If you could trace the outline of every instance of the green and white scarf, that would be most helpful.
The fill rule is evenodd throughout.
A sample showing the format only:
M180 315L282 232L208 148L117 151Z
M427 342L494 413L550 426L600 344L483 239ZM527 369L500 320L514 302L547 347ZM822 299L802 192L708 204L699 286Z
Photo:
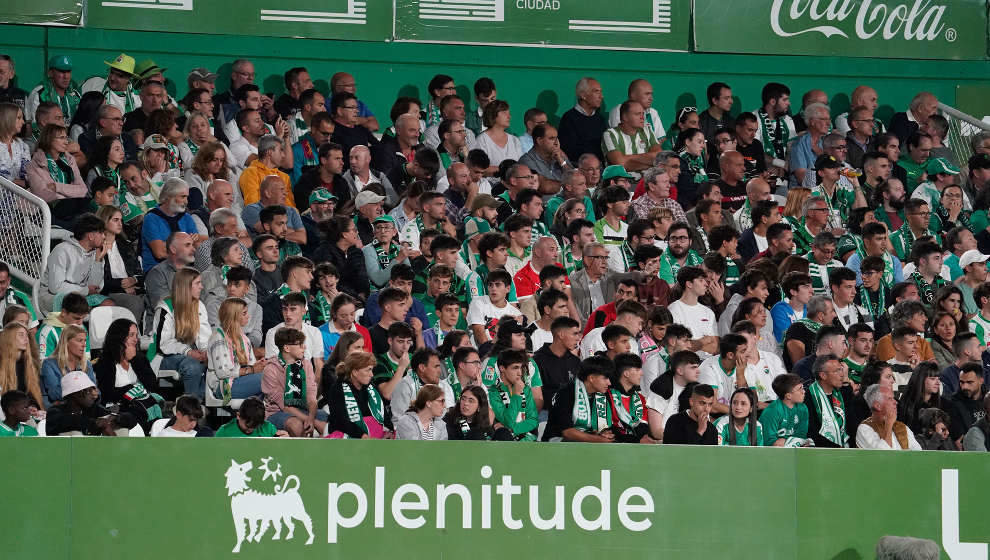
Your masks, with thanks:
M765 153L772 158L784 158L786 148L789 138L789 130L783 117L778 117L772 121L765 109L761 108L758 112L758 116L761 120L762 126L762 141Z
M280 352L278 356L279 364L284 368L285 374L285 384L283 394L283 405L287 407L292 406L298 408L305 407L307 403L306 376L304 368L301 362L287 363Z
M372 244L376 253L378 264L382 270L386 269L396 257L399 251L398 247L396 244L389 242L387 246L375 239Z
M934 303L935 293L936 290L948 284L940 275L936 275L932 283L928 283L917 270L911 273L911 277L918 289L920 301L924 304L929 307Z
M123 113L128 113L136 109L133 98L133 90L130 84L127 85L124 92L119 92L109 89L109 80L106 80L103 87L102 92L104 98L108 103L111 98L110 96L113 95L123 99L124 107Z
M806 318L803 318L793 322L802 324L806 327L813 333L817 334L820 329L822 328L823 324Z
M808 391L820 413L821 423L819 434L840 447L847 447L848 436L845 430L845 415L844 406L841 394L837 390L833 390L831 395L826 395L817 381L810 385Z
M618 416L618 420L625 426L629 428L636 428L642 423L644 412L643 400L638 390L632 395L625 395L614 388L610 389L612 401L615 405L615 409ZM630 402L630 410L626 410L623 399L624 397L628 397Z
M877 295L877 302L875 305L871 297L869 291L864 284L860 289L861 304L865 307L871 316L875 319L879 318L886 310L885 303L885 296L883 286L878 286Z
M200 148L197 144L196 144L190 139L186 139L184 142L189 149L193 156L196 156Z
M422 217L421 213L416 216L414 221L418 232L421 233L427 229L424 223ZM432 228L441 233L445 232L444 231L441 222L437 222L437 224Z
M359 405L356 401L352 387L350 383L344 382L342 386L347 414L350 421L361 426L366 434L370 433L368 427L361 414ZM367 385L367 389L369 409L373 418L384 426L384 404L382 399L376 388L372 385Z
M572 411L572 420L575 428L588 433L598 433L612 425L611 409L606 394L594 393L594 412L590 410L589 405L590 399L584 382L579 379L575 379L574 407Z
M329 323L332 319L331 304L327 299L322 290L317 290L316 294L314 297L314 302L316 306L317 316L315 319L319 322Z
M47 164L50 175L55 183L65 184L72 183L74 179L68 159L65 153L60 153L57 160L46 153Z
M53 84L50 80L45 80L42 84L42 89L39 93L39 102L49 102L57 104L61 109L66 122L70 122L76 111L81 98L81 95L75 82L71 82L66 90L64 95L59 96Z
M681 159L686 165L686 169L682 169L682 173L688 173L692 178L693 183L700 185L708 182L709 178L705 166L704 156L700 155L692 155L685 150L680 153Z

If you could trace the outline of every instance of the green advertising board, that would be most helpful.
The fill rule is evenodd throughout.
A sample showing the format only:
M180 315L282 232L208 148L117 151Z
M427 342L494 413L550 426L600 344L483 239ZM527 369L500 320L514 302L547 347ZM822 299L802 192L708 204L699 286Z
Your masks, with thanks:
M0 23L50 25L66 25L75 26L80 24L83 8L83 0L3 0L0 4Z
M396 0L396 39L402 41L449 42L480 44L561 46L649 50L687 51L689 43L690 0L625 0L610 3L597 0Z
M742 1L694 0L694 44L698 52L744 53L956 60L981 60L987 57L987 0L748 0Z
M240 0L235 2L218 0L87 0L87 12L86 25L98 28L238 35L381 41L391 38L393 7L391 3L379 0Z
M236 558L349 559L353 558L600 559L605 557L776 559L867 559L885 534L936 540L953 560L985 559L990 530L984 520L990 457L986 454L805 449L453 442L51 438L5 439L0 440L0 492L7 507L0 509L0 548L5 558L117 559Z

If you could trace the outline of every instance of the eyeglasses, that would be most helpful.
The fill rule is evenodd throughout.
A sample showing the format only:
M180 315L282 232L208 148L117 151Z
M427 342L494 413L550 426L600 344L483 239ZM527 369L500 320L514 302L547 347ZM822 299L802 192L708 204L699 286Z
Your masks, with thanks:
M843 151L849 150L848 149L847 145L837 145L832 147L834 148L832 149Z
M472 360L470 361L466 361L462 362L462 363L470 365L476 365L480 366L482 362L480 361L482 360Z
M608 255L603 255L605 256L599 255L588 255L585 257L594 260L598 260L600 261L609 259Z

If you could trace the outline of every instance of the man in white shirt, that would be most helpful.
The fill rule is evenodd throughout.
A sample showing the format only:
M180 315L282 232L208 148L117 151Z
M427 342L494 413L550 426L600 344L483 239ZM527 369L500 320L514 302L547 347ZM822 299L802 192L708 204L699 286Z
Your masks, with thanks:
M627 329L633 338L637 338L645 323L647 315L646 308L636 300L626 300L619 303L616 307L616 318L611 324L619 325ZM580 351L582 359L593 356L597 352L607 350L603 337L603 332L606 327L598 327L589 331L584 337L580 346ZM629 351L638 355L640 350L638 344L632 344Z
M856 292L856 273L845 266L831 270L829 277L829 283L832 296L832 304L836 314L835 323L847 332L854 323L866 323L872 328L874 324L874 319L866 309L854 303Z
M686 266L678 270L677 281L682 290L682 297L668 306L675 323L683 324L692 331L692 345L691 350L699 352L700 357L705 358L718 352L719 337L716 332L716 320L714 312L706 306L699 303L698 299L707 293L709 286L706 272L700 267Z
M653 86L646 79L636 79L631 82L628 89L628 99L639 103L645 110L645 120L647 127L660 144L664 144L666 132L658 111L652 107L654 96ZM617 127L620 122L620 105L616 105L609 113L608 125L612 128Z
M894 397L893 391L889 388L876 384L867 388L863 396L872 411L871 416L862 422L857 429L856 438L856 446L861 449L892 450L913 450L922 451L921 447L908 427L897 420L897 402Z
M691 351L680 351L672 355L670 359L670 368L650 384L650 393L647 399L647 406L650 410L649 419L651 433L661 434L669 418L680 411L679 404L679 397L688 383L697 382L699 378L699 366L701 362L696 353Z
M510 316L517 317L521 321L522 316L521 312L507 301L512 284L511 276L503 269L497 269L490 272L486 280L487 295L483 295L472 298L466 319L475 341L475 345L479 346L491 339L498 321L502 316Z
M427 384L437 385L443 390L446 408L453 406L456 402L453 389L443 375L444 371L443 362L435 350L425 348L417 351L410 360L410 374L403 377L391 394L391 407L393 423L397 421L400 416L404 415L410 404L416 397L420 389Z
M303 321L303 317L307 310L306 297L300 292L291 292L281 297L281 307L284 321L269 329L266 334L265 341L265 358L275 358L280 353L275 342L275 334L283 327L292 328L302 331L306 337L306 344L303 359L312 360L313 371L318 372L322 371L324 359L323 352L323 339L319 329Z
M712 409L712 413L726 414L730 412L729 405L733 392L738 388L749 387L748 381L745 376L747 351L747 339L739 334L730 333L721 338L719 345L719 355L713 356L702 362L699 368L699 383L709 385L715 390L715 401Z

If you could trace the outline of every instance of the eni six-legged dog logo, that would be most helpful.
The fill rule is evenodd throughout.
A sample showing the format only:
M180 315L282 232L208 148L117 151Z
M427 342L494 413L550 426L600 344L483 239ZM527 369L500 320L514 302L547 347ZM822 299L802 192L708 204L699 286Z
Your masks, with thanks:
M226 483L237 540L232 552L239 553L242 543L259 542L271 526L274 531L270 540L280 540L283 522L288 531L285 540L293 539L296 520L302 523L308 534L307 545L312 545L314 538L311 518L307 513L299 492L300 482L298 476L290 474L279 484L279 479L282 475L280 463L276 465L273 471L269 464L273 462L272 457L260 458L261 466L258 470L263 473L261 483L271 478L275 484L273 493L267 493L253 489L247 484L253 481L249 474L253 468L253 462L237 463L233 459L225 474Z

